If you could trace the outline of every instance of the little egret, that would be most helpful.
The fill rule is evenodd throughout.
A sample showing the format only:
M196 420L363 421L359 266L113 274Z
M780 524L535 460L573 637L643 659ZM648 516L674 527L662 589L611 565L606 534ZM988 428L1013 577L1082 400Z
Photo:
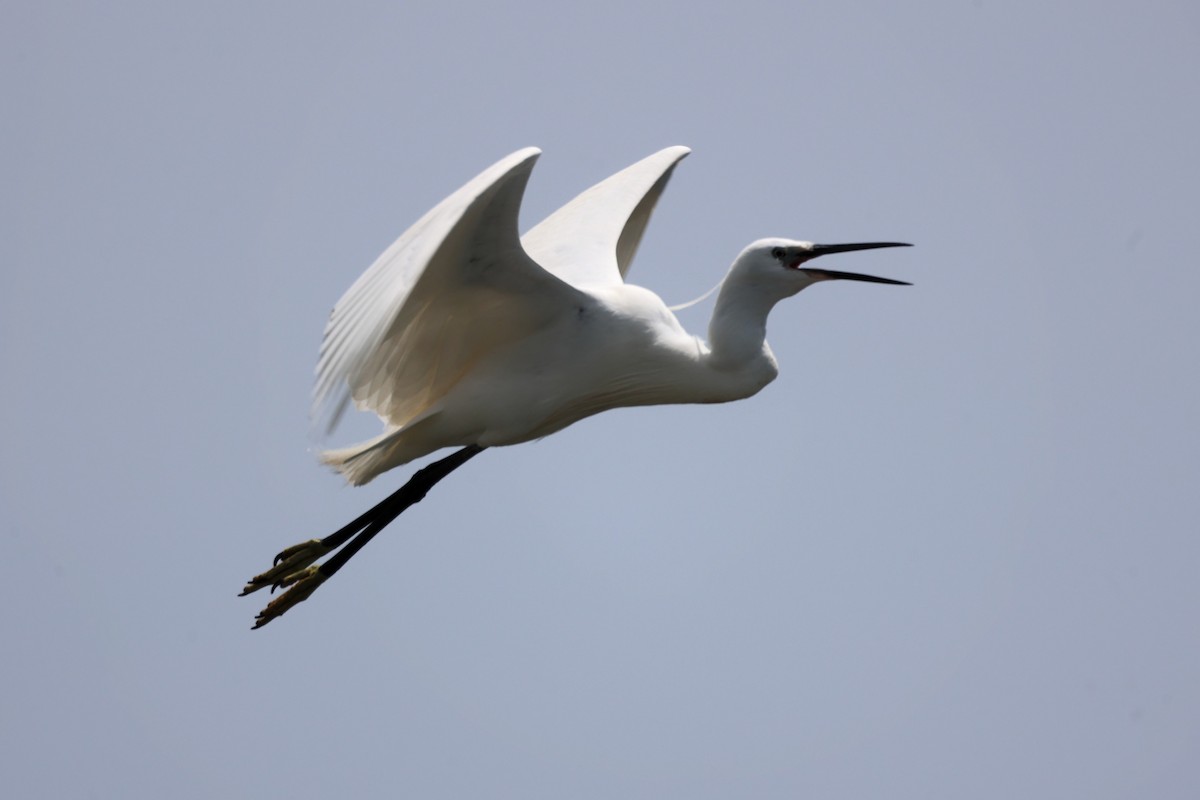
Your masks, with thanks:
M718 403L751 397L777 376L777 362L765 339L766 318L775 304L815 283L836 279L907 285L901 281L807 266L817 256L907 245L896 241L825 245L778 238L757 240L739 254L721 283L706 341L688 334L657 294L623 282L653 209L677 163L691 151L672 146L646 158L585 191L520 238L517 213L539 149L525 148L499 161L436 206L394 242L337 302L326 327L319 357L313 403L314 419L332 430L351 399L358 409L374 411L386 425L382 435L352 447L323 452L320 459L358 486L389 470L447 447L462 448L416 472L403 487L332 535L300 543L277 554L272 568L248 581L242 595L267 587L288 589L256 616L257 629L305 599L406 508L421 500L432 486L486 448L536 440L599 412L619 407L674 403ZM342 547L322 565L316 561Z

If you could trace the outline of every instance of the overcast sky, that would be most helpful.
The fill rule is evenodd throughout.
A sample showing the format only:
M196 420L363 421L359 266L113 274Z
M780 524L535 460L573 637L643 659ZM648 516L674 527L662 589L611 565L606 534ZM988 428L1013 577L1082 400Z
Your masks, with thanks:
M0 182L0 409L3 413L0 770L12 798L661 798L1193 798L1200 795L1200 489L1200 271L1197 267L1200 13L1194 3L711 3L6 3L0 12L3 178ZM767 235L822 241L901 240L917 247L841 256L827 266L914 281L913 288L825 283L776 308L768 332L783 374L756 398L732 405L623 410L595 417L539 443L488 451L436 489L303 605L261 631L249 631L263 596L235 596L281 547L334 530L407 479L409 467L353 490L316 463L306 421L313 366L327 310L378 253L432 205L497 158L528 144L544 148L526 195L526 227L596 180L673 143L692 146L661 202L629 277L677 304L710 288L744 244ZM711 301L680 314L687 328L703 333ZM334 444L376 431L374 420L353 420Z

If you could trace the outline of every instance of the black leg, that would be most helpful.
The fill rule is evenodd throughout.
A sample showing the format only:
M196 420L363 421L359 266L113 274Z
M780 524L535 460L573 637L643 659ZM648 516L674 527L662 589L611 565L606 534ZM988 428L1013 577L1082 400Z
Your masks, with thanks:
M484 449L480 446L472 445L461 449L450 455L423 468L414 474L406 484L379 504L364 516L373 515L362 528L362 532L354 538L345 534L345 527L322 542L335 548L348 539L352 539L343 549L317 569L327 578L333 575L376 535L405 510L423 499L431 488ZM328 542L335 537L343 537L335 544Z
M347 525L324 539L305 542L286 549L276 556L274 568L251 579L240 594L245 595L266 587L291 587L256 616L255 628L263 626L309 596L322 583L343 567L356 553L406 509L423 499L432 487L485 448L472 444L419 470L398 490ZM343 549L323 564L311 567L316 560L344 545Z

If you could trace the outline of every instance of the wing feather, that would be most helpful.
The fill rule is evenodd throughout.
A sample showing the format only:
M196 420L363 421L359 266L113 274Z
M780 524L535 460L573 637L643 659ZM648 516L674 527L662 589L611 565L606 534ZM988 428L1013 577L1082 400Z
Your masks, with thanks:
M326 433L333 430L351 398L359 409L374 411L391 426L400 427L438 402L473 366L493 352L536 331L578 303L579 292L542 268L523 250L518 233L518 213L527 180L540 151L528 147L502 159L444 200L400 236L344 294L330 314L318 360L313 402L313 423L325 422Z
M678 162L691 151L686 147L674 146L660 151L628 167L586 190L536 226L521 239L530 256L547 270L574 286L620 284L624 280L653 210Z

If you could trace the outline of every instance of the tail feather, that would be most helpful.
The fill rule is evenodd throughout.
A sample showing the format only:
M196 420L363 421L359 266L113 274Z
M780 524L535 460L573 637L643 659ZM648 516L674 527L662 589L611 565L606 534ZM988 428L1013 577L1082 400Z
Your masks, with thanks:
M398 429L350 447L323 451L319 454L320 462L343 475L350 484L357 486L365 484L383 472L411 459L401 457L404 429Z

